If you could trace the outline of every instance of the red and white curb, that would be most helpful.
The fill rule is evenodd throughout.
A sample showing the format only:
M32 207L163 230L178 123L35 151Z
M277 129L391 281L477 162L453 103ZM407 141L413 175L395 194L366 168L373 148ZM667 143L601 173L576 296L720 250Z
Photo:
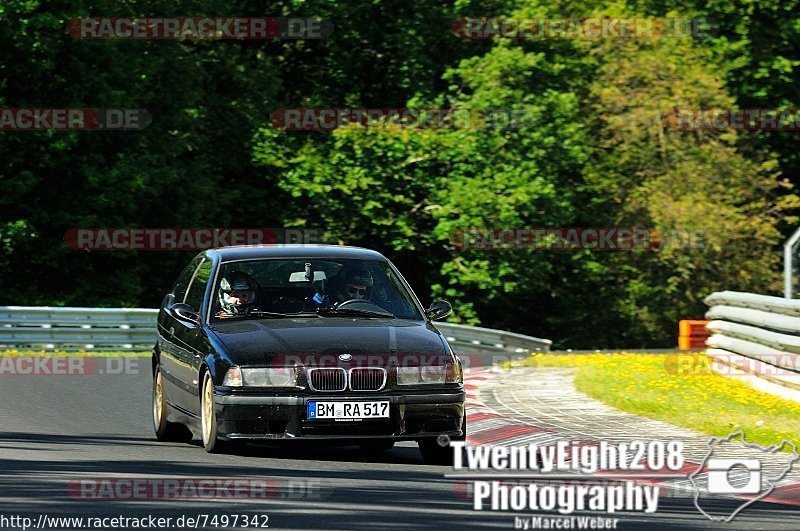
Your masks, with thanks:
M471 445L500 444L506 444L517 442L521 438L529 439L534 434L555 434L553 429L534 426L526 422L514 419L497 411L486 404L481 398L481 385L504 372L498 367L465 370L465 387L467 394L465 404L467 412L467 443Z

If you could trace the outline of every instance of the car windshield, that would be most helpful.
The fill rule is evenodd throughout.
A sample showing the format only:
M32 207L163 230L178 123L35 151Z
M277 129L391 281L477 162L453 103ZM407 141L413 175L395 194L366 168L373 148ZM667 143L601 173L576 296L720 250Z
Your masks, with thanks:
M376 260L293 258L289 259L260 259L222 263L212 295L211 316L213 321L250 317L277 318L292 316L334 317L339 316L423 320L413 297L387 262Z

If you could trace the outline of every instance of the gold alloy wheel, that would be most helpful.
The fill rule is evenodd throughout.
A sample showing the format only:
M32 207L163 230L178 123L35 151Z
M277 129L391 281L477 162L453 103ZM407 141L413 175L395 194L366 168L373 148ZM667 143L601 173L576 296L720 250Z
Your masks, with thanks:
M154 388L153 405L154 422L157 429L160 426L163 415L163 388L162 375L160 370L157 370Z
M201 412L202 434L204 446L211 440L213 410L213 385L208 374L206 374L204 381L204 386L202 396Z

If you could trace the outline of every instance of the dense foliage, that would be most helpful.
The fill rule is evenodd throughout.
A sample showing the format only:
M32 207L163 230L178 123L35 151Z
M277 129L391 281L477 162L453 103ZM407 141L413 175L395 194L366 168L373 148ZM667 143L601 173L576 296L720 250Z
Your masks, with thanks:
M604 2L584 0L555 3L540 0L414 1L215 1L5 0L0 4L0 108L43 107L146 108L154 119L144 131L0 132L0 304L155 307L193 252L73 251L63 244L64 233L72 227L322 227L327 241L374 247L394 259L424 301L443 296L456 304L454 319L549 337L564 347L665 346L674 344L678 318L703 314L702 297L720 288L777 293L780 280L780 243L795 226L800 131L753 132L726 130L678 131L665 127L664 117L675 109L799 107L800 28L798 0L737 0ZM76 40L65 31L67 22L79 16L313 16L332 20L335 30L329 39L256 41ZM454 246L453 235L468 228L641 227L702 233L703 246L632 251L478 250ZM704 19L705 33L646 39L461 39L450 29L454 20L479 16L512 16L532 18L661 17ZM306 132L279 129L270 120L275 108L448 108L488 113L501 109L522 117L516 125L490 124L469 128L412 128L381 124Z

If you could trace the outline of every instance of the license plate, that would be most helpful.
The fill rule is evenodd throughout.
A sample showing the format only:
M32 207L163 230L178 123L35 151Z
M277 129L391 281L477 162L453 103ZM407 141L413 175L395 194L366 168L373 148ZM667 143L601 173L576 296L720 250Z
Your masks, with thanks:
M362 419L389 418L389 401L375 401L371 402L365 401L333 401L329 402L325 401L309 401L307 404L307 418L311 420L316 419L326 419L330 420L349 419Z

